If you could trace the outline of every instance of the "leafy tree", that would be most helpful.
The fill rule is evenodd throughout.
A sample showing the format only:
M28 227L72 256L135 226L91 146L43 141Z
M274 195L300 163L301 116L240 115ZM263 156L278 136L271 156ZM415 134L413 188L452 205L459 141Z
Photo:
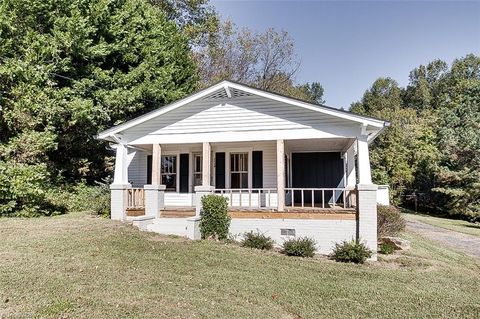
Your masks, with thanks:
M209 0L149 0L152 4L160 8L166 15L167 19L174 21L177 25L186 35L193 46L204 46L209 35L210 35L218 31L219 18L213 6L209 5Z
M438 170L437 181L438 186L434 190L445 196L442 209L454 215L465 215L474 220L480 220L480 57L469 55L462 59L455 60L450 71L444 80L445 84L439 109L441 115L438 127L438 144L441 155L441 162Z
M196 51L195 58L199 67L200 81L204 87L220 80L227 79L244 83L266 90L271 91L314 102L323 102L323 87L318 83L302 85L295 85L294 79L299 69L300 64L295 54L293 41L286 31L279 32L271 28L262 33L254 32L246 28L239 29L230 21L226 21L219 26L218 32L210 35L207 46Z
M190 57L188 39L180 33L174 22L169 22L162 11L145 1L123 0L108 1L78 0L8 0L0 3L0 123L1 141L0 166L5 183L0 194L1 205L11 203L0 209L0 214L14 211L25 206L40 207L47 197L41 194L20 194L18 185L22 184L24 189L43 189L46 183L99 179L108 172L109 163L105 161L107 154L106 145L94 139L94 135L100 130L190 93L196 86L195 66Z
M385 119L391 122L391 126L371 144L371 154L372 176L374 182L380 184L389 184L392 191L393 202L399 204L404 199L403 195L415 189L414 182L424 167L433 164L437 155L434 145L435 135L429 123L432 119L426 112L420 117L415 109L403 107L403 90L398 86L397 82L389 78L381 78L376 80L370 89L366 91L361 101L352 104L351 111L361 114L365 114Z

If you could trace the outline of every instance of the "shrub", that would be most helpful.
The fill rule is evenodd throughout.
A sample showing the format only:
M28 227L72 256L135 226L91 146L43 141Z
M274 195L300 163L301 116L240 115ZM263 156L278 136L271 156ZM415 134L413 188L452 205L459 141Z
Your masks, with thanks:
M388 243L381 243L379 246L379 253L387 255L389 254L393 254L395 250L395 248L392 244Z
M83 211L106 217L110 217L110 197L109 180L104 180L101 182L97 182L96 186L90 186L83 183L77 184L71 191L69 198L68 209L70 212L77 211Z
M312 238L304 237L299 237L301 238L287 240L283 244L283 253L289 256L308 257L313 257L315 253L315 249L316 242Z
M392 206L388 206L378 205L377 212L377 231L378 237L392 236L396 236L400 232L404 230L406 225L405 219L401 216L400 212L396 207Z
M364 245L366 244L353 240L351 241L344 241L340 243L336 243L333 250L332 257L335 261L342 262L363 263L372 256L372 252Z
M224 196L207 195L202 197L201 201L202 203L202 207L200 225L200 229L202 238L227 239L231 219L228 215L228 209L227 200Z
M258 249L265 250L271 250L273 247L274 241L268 236L266 236L258 231L256 232L251 231L246 233L242 236L244 237L241 243L242 246L245 247Z

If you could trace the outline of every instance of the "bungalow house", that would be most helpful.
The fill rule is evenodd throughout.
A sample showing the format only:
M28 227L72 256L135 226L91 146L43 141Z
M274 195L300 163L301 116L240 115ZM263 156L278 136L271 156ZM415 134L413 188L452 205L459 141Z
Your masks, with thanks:
M116 152L114 180L111 186L111 219L130 221L144 230L186 236L193 239L199 238L200 198L208 193L227 197L232 219L230 229L231 235L239 235L251 230L257 230L270 236L280 245L286 238L308 236L316 240L318 253L329 253L335 242L360 237L375 253L377 248L376 211L377 198L389 198L372 183L369 156L369 145L389 123L382 120L310 103L229 81L222 81L197 93L99 133L98 138L111 142Z

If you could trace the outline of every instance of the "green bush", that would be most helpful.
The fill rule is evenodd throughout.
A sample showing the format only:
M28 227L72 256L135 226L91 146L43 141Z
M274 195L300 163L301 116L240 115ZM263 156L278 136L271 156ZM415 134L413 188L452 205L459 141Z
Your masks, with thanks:
M6 161L0 160L0 216L6 216L29 217L57 215L66 212L66 208L63 203L56 203L57 192L52 187L46 164L35 164L17 163L13 161Z
M401 215L400 211L394 206L377 205L377 231L378 237L395 236L399 233L405 229L406 223L405 219Z
M74 186L70 192L69 196L68 209L71 212L77 211L88 212L97 215L108 217L110 216L110 197L109 180L104 180L101 182L97 182L95 186L92 186L81 183Z
M308 257L313 257L315 253L316 248L315 247L316 243L313 239L306 237L299 237L301 238L287 240L283 244L283 253L289 256Z
M246 233L242 236L244 237L241 243L243 247L253 248L263 250L270 250L273 248L274 242L269 236L265 236L265 235L259 232L257 232L251 231Z
M201 201L202 203L200 226L201 235L203 239L208 238L220 239L222 240L227 239L231 219L228 215L228 207L227 200L224 196L207 195L202 197Z
M335 261L342 262L363 263L372 256L372 251L367 248L364 243L357 241L354 240L350 241L344 241L340 243L336 243L333 250L332 257Z
M392 244L388 243L381 243L379 246L379 253L387 255L389 254L393 254L395 250L395 248Z

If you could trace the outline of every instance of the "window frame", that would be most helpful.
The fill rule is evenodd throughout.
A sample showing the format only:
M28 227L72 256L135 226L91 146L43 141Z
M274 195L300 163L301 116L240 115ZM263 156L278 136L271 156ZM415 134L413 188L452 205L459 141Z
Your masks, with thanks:
M173 174L174 187L168 187L167 186L166 191L172 191L177 192L178 190L178 168L179 164L178 159L178 154L163 154L165 155L161 155L161 182L163 185L167 185L164 182L164 176L172 176ZM165 172L166 165L164 165L164 158L174 158L174 161L170 168L171 168L171 172Z
M202 185L203 169L203 155L200 153L193 153L192 168L192 176L193 182L192 180L193 187ZM198 171L197 169L197 161L198 157L200 160L200 166ZM196 176L200 177L199 178L199 184L196 184Z
M232 189L248 189L250 184L250 175L251 171L250 166L250 152L243 152L240 151L236 152L229 152L229 163L229 187ZM238 180L240 184L239 187L234 187L232 184L233 179L232 178L232 174L239 174L239 178ZM241 160L238 162L236 158L241 156L246 156L246 159ZM244 174L246 177L246 185L242 184ZM238 163L242 163L241 168L240 166L234 167Z

